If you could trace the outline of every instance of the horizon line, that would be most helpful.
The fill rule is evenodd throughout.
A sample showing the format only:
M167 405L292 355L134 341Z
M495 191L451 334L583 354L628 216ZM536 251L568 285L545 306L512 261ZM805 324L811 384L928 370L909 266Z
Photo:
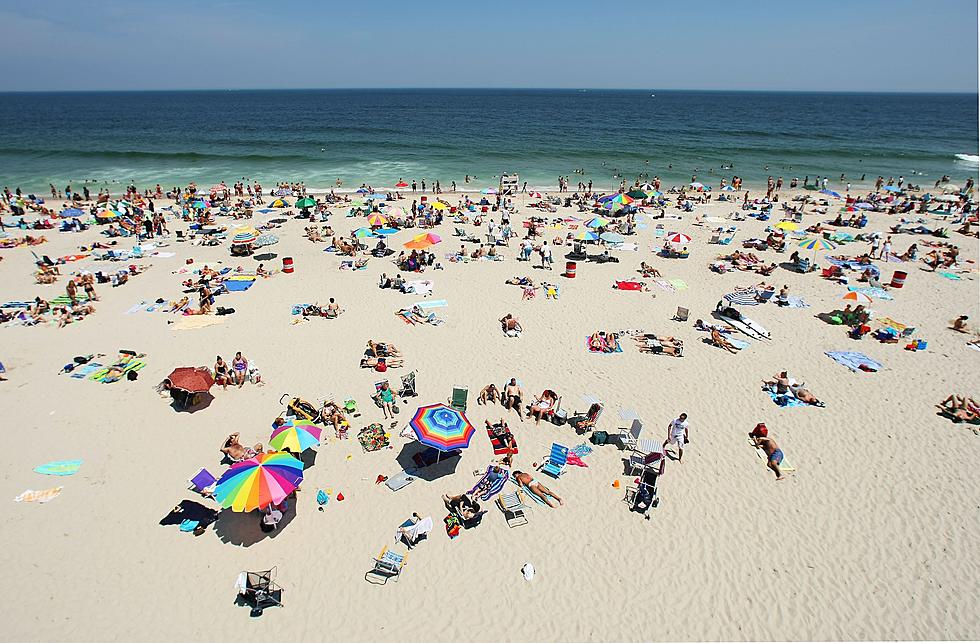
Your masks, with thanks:
M284 91L288 92L307 91L504 91L561 91L584 92L652 92L689 93L732 93L747 94L758 93L781 94L841 94L864 95L941 95L978 96L978 90L864 90L806 89L731 89L588 87L526 87L480 86L450 87L446 86L420 87L401 86L387 87L228 87L109 89L44 89L0 90L0 95L15 94L100 93L151 93L174 92L265 92Z

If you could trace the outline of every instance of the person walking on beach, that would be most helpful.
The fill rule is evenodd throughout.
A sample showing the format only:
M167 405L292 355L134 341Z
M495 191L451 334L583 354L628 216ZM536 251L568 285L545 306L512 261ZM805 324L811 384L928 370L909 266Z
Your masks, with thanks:
M413 193L417 192L417 185L416 180L413 179L411 186L412 190Z
M552 269L553 258L551 249L547 241L547 240L543 241L539 251L541 259L541 267L548 270Z
M678 417L670 422L668 426L668 438L664 441L663 446L665 448L670 444L676 444L678 453L677 459L678 463L682 463L683 451L684 445L689 442L689 425L686 413L681 413Z
M882 247L881 254L879 258L887 262L890 258L892 254L892 238L889 234L886 238L884 243Z

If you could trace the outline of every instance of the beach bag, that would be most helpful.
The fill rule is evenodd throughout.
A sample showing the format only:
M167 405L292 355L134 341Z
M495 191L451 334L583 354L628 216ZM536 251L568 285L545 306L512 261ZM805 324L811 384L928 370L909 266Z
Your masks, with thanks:
M595 445L604 445L608 443L608 433L605 431L594 431L590 438L590 442Z
M454 539L459 536L461 529L461 524L458 518L455 514L450 514L445 517L444 521L446 528L446 532L450 539Z

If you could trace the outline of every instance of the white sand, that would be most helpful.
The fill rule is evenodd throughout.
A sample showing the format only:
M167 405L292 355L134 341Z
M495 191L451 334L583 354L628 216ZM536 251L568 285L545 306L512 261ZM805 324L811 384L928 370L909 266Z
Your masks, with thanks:
M339 271L339 259L301 237L302 222L289 221L271 251L296 258L296 274L276 276L217 301L238 311L218 326L175 332L164 314L123 314L140 299L178 298L183 263L254 267L253 259L230 259L226 246L204 249L170 241L173 258L155 258L151 270L119 288L100 287L96 315L68 327L3 328L1 357L10 380L0 384L5 413L0 497L7 498L1 559L8 640L240 639L471 640L966 639L980 638L977 467L980 436L937 416L933 405L951 392L975 394L979 354L945 326L958 314L979 316L976 271L958 283L908 264L883 267L885 281L897 267L910 273L905 287L873 310L917 328L930 347L917 354L867 338L857 343L813 315L840 306L841 285L779 269L768 281L805 297L810 309L782 309L770 304L745 310L775 338L733 356L701 342L706 335L670 319L679 304L705 320L725 291L759 281L752 273L711 274L705 265L766 225L743 221L732 247L707 245L708 228L692 227L687 216L664 225L695 237L688 261L653 258L653 220L637 235L642 251L618 253L621 264L579 264L576 280L562 278L563 250L549 276L563 287L561 301L521 301L521 289L502 282L519 273L541 280L546 273L514 261L516 242L500 263L449 264L442 255L459 245L447 223L436 251L446 270L426 270L448 323L440 327L409 327L391 313L418 298L376 288L380 272L396 273L390 262L372 258L365 271ZM552 485L567 501L561 509L533 506L528 525L510 530L492 505L481 526L450 542L444 533L441 494L467 490L492 456L482 422L501 416L500 408L474 404L481 386L519 376L529 396L554 387L569 411L586 409L582 394L593 393L607 404L599 428L616 433L621 406L636 409L654 438L682 410L690 414L692 440L681 466L670 462L660 485L661 504L649 522L628 511L623 499L622 451L606 445ZM200 538L157 524L180 499L197 499L184 482L202 466L220 474L218 446L230 431L241 431L246 442L266 441L281 393L312 399L355 396L362 410L349 441L324 443L299 495L298 515L276 535L243 547L238 542L258 535L256 515L226 515ZM454 384L469 386L476 435L452 474L393 493L373 480L399 471L395 459L408 441L395 437L393 450L364 454L352 434L382 415L369 400L376 374L356 367L366 339L396 343L418 374L420 397L403 403L399 429L418 404L446 401ZM204 412L178 414L152 389L177 365L212 365L217 353L230 360L237 349L259 364L268 386L221 391ZM413 510L436 521L435 532L411 553L403 579L378 588L362 579L374 557ZM104 385L56 374L73 356L124 348L145 352L149 363L137 381ZM594 329L642 328L685 340L684 358L643 355L626 339L622 355L589 355L583 341ZM277 565L287 607L254 619L233 604L237 572ZM53 297L64 292L64 279L51 286L31 286L32 254L25 248L0 251L0 299ZM567 427L518 422L509 416L521 449L515 467L528 470L558 441L570 446L583 442ZM828 408L779 408L759 389L759 381L784 368L807 382ZM779 484L746 442L745 433L764 420L798 472ZM691 286L682 292L618 292L610 287L615 278L633 276L642 259ZM290 305L333 297L348 310L340 319L291 324ZM827 350L860 350L886 364L879 374L852 373L822 354ZM38 252L57 257L99 237L94 230L78 235L50 231ZM37 475L30 468L50 460L84 458L80 473L63 479ZM64 484L63 494L44 506L9 502L19 492ZM502 338L496 320L509 311L518 316L527 330L521 339ZM314 496L320 486L346 496L318 513ZM953 234L966 259L977 260L977 240ZM336 215L332 222L341 234L364 222ZM894 218L873 213L871 229L885 230ZM718 203L697 211L723 216L736 208ZM526 560L538 571L530 584L519 573ZM896 249L903 252L913 237L895 236ZM842 246L849 255L865 251L867 243ZM396 235L396 248L416 231Z

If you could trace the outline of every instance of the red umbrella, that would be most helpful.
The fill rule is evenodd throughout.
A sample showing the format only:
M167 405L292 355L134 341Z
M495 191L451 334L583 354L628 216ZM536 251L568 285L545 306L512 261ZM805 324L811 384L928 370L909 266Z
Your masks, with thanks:
M408 187L408 184L403 181L399 181L395 186L397 188L403 188Z
M192 393L206 392L213 386L215 382L213 377L208 369L203 367L178 367L167 378L170 382L173 388L177 388Z

